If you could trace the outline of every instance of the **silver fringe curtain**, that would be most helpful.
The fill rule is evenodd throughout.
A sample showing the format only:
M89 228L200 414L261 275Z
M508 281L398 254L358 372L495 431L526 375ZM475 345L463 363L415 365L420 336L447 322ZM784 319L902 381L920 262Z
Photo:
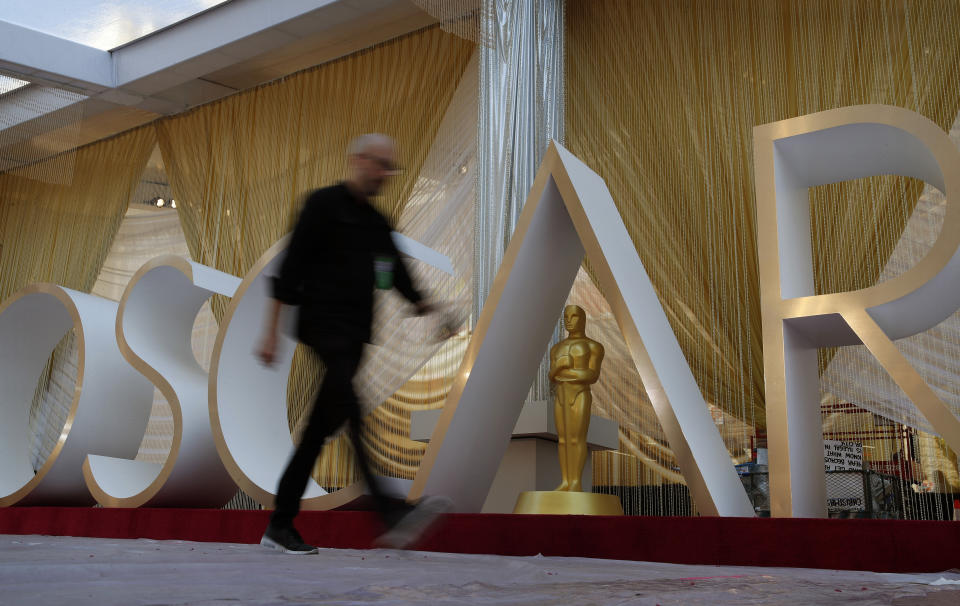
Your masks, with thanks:
M477 318L486 299L544 153L551 139L563 141L563 106L564 0L488 0L482 15L482 37L490 46L479 46L480 62L477 206L475 216L475 256L473 318ZM531 391L532 399L545 399L549 392L547 369L543 363Z

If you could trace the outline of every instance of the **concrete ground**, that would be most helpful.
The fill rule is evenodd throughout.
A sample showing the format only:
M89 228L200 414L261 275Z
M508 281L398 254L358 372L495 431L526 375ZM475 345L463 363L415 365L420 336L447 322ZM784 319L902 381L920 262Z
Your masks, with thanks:
M340 605L387 604L579 605L583 604L682 605L772 604L783 605L841 604L914 606L960 604L960 571L911 575L806 569L698 566L577 558L492 556L385 550L323 550L316 556L289 556L255 545L173 541L97 539L66 537L0 535L0 604L5 606L84 605L98 606L335 604Z

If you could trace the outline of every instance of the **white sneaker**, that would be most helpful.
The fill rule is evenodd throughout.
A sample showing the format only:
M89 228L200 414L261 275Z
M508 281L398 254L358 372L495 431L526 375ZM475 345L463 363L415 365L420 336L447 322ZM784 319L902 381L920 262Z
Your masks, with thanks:
M374 546L381 548L406 549L418 541L433 524L438 516L450 510L454 503L449 497L441 496L434 496L424 498L394 526L388 530L374 541Z

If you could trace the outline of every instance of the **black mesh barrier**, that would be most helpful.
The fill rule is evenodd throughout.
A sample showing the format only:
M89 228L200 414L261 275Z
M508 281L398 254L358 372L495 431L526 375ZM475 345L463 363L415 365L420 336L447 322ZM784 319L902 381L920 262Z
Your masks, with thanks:
M832 518L911 519L947 519L929 516L929 508L911 506L913 500L907 493L911 491L909 485L899 477L868 471L831 471L825 473L828 516ZM749 498L757 514L762 517L770 516L769 477L768 472L741 472L740 477Z

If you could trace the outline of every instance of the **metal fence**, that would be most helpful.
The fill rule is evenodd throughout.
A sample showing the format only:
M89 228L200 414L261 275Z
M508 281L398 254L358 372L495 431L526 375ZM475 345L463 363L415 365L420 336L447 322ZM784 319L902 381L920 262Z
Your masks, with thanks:
M825 471L828 516L834 518L913 519L920 519L907 506L911 500L904 492L906 482L894 476L868 471ZM770 516L769 487L769 478L766 470L755 469L753 470L738 470L745 489L754 508L759 516Z

